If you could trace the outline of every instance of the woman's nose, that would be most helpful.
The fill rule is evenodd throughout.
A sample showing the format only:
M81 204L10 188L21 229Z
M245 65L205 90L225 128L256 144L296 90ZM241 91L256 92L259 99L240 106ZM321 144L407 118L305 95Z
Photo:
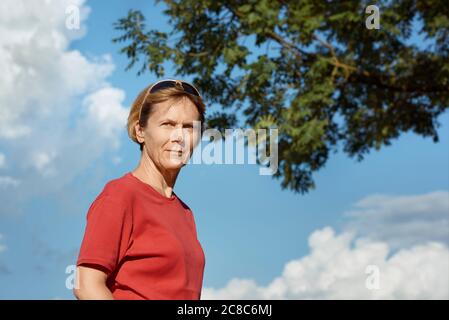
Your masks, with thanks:
M176 128L172 133L172 139L170 140L178 142L183 142L184 140L184 131L181 126L181 128Z

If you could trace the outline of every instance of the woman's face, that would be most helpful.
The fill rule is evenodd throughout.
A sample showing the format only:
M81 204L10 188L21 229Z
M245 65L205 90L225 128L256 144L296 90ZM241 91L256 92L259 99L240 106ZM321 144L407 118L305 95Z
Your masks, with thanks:
M169 100L154 105L146 126L142 132L148 155L155 165L166 170L178 170L187 163L195 147L199 140L199 130L194 130L194 121L199 121L200 115L196 107L186 96L178 100ZM143 152L146 152L144 147Z

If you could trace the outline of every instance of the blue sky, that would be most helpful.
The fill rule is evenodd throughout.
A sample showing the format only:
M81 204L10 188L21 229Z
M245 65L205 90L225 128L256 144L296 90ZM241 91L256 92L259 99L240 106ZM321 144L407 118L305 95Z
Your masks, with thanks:
M203 286L207 297L240 297L233 284L245 289L248 296L270 296L282 281L286 293L283 298L295 298L294 279L303 279L304 283L321 277L308 263L314 261L315 269L332 270L331 263L315 262L324 242L343 243L336 253L362 254L365 247L358 247L339 238L353 227L358 233L353 240L369 235L372 242L388 244L388 255L403 252L397 259L409 252L414 261L424 261L424 255L435 250L437 259L447 259L447 234L442 230L438 236L418 226L447 226L449 190L449 112L438 118L442 125L439 129L440 142L436 144L412 133L405 133L390 146L372 152L360 163L340 152L331 156L325 167L314 175L317 188L304 195L281 189L279 181L259 174L256 165L189 165L183 169L176 184L175 191L194 211L198 235L206 256L206 263ZM106 182L134 169L139 161L139 147L127 137L124 126L117 125L113 135L98 141L102 148L71 150L61 147L59 169L56 176L33 173L28 162L22 160L28 157L27 151L47 147L53 139L71 142L77 132L74 118L64 118L66 127L52 126L42 110L39 120L40 139L0 137L0 155L4 156L3 166L0 157L0 177L15 177L24 183L2 183L0 193L0 299L73 299L72 292L66 288L66 267L75 263L84 230L87 209ZM153 28L168 29L165 18L161 13L162 5L144 5L143 1L115 1L78 2L83 7L90 6L90 13L84 21L86 33L69 42L59 53L79 52L88 62L115 66L90 87L69 91L70 98L63 97L70 106L69 114L78 119L87 105L85 97L94 94L104 86L119 94L114 101L117 113L123 115L141 88L158 79L151 75L136 76L136 70L126 71L127 59L118 53L120 46L110 40L117 35L111 24L131 9L141 9L147 17L148 25ZM407 289L397 286L394 297L409 297ZM393 230L395 235L367 227L367 223L382 226L382 230ZM395 260L385 258L382 262L386 274ZM421 283L423 297L427 295L433 283ZM413 239L398 238L408 230L414 230ZM373 211L382 212L382 219L368 218ZM313 288L315 296L327 296L321 288ZM59 6L56 11L47 10L65 17L64 7ZM104 54L110 55L108 62L97 62ZM417 222L412 229L404 229L409 221ZM42 85L45 90L58 92L58 88ZM77 172L66 179L61 175L68 171ZM430 240L441 246L426 247ZM48 161L37 169L49 168ZM441 297L449 297L443 287ZM5 22L0 31L9 29ZM293 267L300 266L305 275ZM97 134L98 125L90 134ZM439 273L436 266L430 273ZM13 92L1 92L6 97Z

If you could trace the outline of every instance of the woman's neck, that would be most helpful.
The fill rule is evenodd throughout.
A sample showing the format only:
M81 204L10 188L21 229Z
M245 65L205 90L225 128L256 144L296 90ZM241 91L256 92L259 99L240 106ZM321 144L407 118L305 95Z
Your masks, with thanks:
M148 155L145 149L142 152L142 156L139 165L135 170L134 173L145 182L149 184L161 194L166 197L171 197L176 180L180 170L172 171L164 170L156 166L155 164Z

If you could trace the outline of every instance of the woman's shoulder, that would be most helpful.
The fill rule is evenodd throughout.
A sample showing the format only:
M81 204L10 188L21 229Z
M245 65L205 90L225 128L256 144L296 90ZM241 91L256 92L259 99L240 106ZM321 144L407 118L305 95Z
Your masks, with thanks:
M133 186L129 181L128 176L128 172L119 177L113 179L106 182L102 191L99 196L105 196L109 197L114 200L126 203L130 201L133 194L132 190Z

